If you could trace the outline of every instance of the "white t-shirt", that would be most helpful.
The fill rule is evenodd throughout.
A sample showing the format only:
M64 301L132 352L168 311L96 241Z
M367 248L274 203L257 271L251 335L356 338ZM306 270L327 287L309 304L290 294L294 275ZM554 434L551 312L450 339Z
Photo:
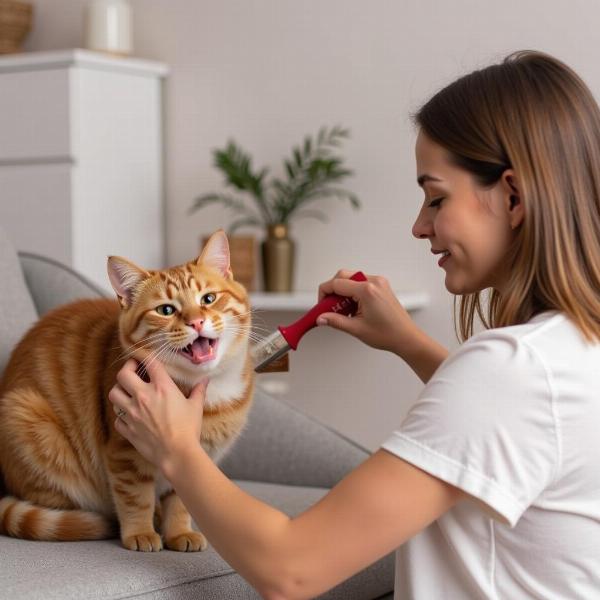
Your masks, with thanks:
M588 344L570 320L557 311L546 311L525 324L483 331L471 337L439 366L400 426L381 447L423 470L467 492L470 496L399 548L396 554L395 599L408 600L517 599L600 599L600 344Z

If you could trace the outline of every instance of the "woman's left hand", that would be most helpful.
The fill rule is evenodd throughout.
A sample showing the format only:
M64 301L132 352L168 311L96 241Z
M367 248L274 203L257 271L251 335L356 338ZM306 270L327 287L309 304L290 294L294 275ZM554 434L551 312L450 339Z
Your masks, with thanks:
M148 383L141 379L136 372L138 362L130 358L117 374L117 383L110 391L108 397L112 404L116 414L122 413L115 421L115 428L122 435L148 460L162 470L182 451L199 442L202 423L203 405L208 379L204 379L193 388L189 397L185 397L171 378L162 364L155 360L146 367L150 379Z

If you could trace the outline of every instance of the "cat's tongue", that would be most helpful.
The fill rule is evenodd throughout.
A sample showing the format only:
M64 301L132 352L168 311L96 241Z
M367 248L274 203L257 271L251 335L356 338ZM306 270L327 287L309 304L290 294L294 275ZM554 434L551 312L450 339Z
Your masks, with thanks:
M213 358L214 358L214 348L209 343L208 338L202 337L198 337L193 343L191 348L192 352L192 356L193 362L198 363L204 362Z

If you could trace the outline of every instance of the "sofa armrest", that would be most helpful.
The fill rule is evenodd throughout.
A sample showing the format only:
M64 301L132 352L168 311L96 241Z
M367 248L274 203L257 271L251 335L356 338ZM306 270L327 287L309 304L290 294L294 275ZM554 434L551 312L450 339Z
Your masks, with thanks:
M220 468L231 478L301 486L331 488L350 471L367 459L370 452L285 402L271 397L257 387L247 425L231 450L220 462Z
M107 291L103 290L76 271L52 259L29 252L19 252L18 254L24 276L37 310L40 316L55 307L82 298L89 298L108 297Z

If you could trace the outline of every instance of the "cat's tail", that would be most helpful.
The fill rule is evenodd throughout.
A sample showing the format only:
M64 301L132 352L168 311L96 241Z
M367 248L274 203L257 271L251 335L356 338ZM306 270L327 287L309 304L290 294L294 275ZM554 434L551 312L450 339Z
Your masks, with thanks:
M80 510L69 510L55 509L39 506L16 498L12 496L0 497L0 534L23 539L53 541L76 541L114 538L117 533L115 522L98 513Z

